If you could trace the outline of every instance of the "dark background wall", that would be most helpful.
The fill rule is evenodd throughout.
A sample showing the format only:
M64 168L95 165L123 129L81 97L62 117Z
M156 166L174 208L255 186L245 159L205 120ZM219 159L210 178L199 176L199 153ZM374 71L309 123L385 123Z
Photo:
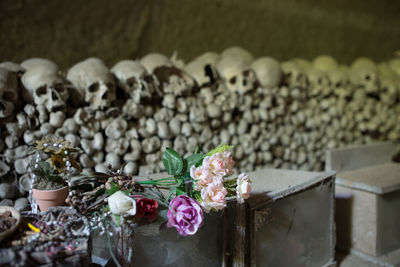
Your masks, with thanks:
M344 0L327 1L307 0L254 0L250 1L236 0L130 0L67 1L59 0L0 0L0 61L10 60L19 62L27 58L37 56L49 58L65 68L90 56L97 56L105 60L110 66L121 59L141 57L147 53L156 51L171 55L175 50L183 59L188 60L206 51L219 51L231 45L239 45L245 47L256 56L272 56L280 60L296 57L311 59L321 54L331 54L341 63L349 63L359 56L368 56L378 61L383 60L391 56L394 51L400 49L400 1Z

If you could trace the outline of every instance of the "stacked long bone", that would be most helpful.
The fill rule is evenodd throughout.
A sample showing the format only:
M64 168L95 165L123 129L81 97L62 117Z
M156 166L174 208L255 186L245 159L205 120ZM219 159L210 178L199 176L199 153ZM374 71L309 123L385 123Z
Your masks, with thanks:
M10 62L0 63L0 116L1 120L0 161L0 204L13 205L20 209L28 208L26 196L30 186L28 147L43 135L54 134L64 137L83 149L78 161L87 170L105 171L108 164L116 169L124 162L130 162L123 168L127 173L143 175L163 171L162 152L165 147L172 147L181 154L192 153L198 144L209 150L220 143L235 144L234 154L238 169L245 171L268 167L310 170L321 170L323 166L324 151L329 148L352 144L368 143L377 140L399 140L400 130L400 112L399 93L400 59L396 57L378 64L367 58L358 58L350 66L340 65L330 56L319 56L311 62L303 59L294 59L280 63L269 57L255 58L247 51L238 47L231 47L220 53L207 52L186 64L176 57L169 58L157 53L149 54L138 60L123 60L109 69L99 58L90 58L78 63L67 70L61 71L53 61L34 57L17 64Z

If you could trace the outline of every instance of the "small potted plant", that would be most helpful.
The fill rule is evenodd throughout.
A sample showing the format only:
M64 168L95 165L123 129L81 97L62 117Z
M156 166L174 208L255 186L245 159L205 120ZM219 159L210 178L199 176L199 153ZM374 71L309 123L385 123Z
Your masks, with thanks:
M81 171L80 167L76 162L74 156L77 149L71 146L69 141L53 136L46 136L36 142L35 151L33 157L31 166L32 172L32 195L39 207L41 211L46 211L51 207L64 205L65 200L68 196L71 176L76 171Z

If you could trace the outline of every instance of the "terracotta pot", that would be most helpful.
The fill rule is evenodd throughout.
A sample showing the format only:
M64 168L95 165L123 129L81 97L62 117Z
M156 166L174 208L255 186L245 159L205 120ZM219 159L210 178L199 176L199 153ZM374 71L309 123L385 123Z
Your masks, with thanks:
M69 191L67 186L64 187L59 189L53 190L44 190L32 189L32 194L40 208L40 211L46 211L51 207L59 206L63 206L65 203L65 199L67 198Z

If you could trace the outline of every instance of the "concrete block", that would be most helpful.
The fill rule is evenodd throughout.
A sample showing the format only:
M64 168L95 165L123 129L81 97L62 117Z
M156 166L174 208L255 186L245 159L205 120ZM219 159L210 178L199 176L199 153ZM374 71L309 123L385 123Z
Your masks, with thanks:
M344 249L348 249L352 248L361 252L374 256L380 256L394 251L400 249L400 228L398 227L400 220L400 213L398 212L400 205L400 164L394 163L387 163L351 171L344 172L338 174L336 185L337 199L337 214L338 246Z
M391 142L381 142L377 143L365 145L351 146L343 148L332 149L327 151L326 154L325 171L334 171L338 172L358 169L364 167L380 164L390 161L392 157L396 151L396 146Z

